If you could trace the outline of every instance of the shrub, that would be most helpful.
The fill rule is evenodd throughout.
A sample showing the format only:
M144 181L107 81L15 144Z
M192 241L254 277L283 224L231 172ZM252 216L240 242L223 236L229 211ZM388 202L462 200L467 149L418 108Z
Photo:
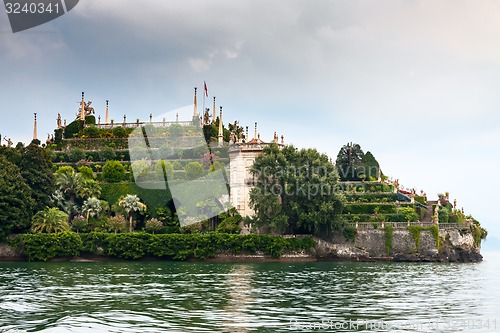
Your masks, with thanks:
M112 183L115 182L119 182L125 179L125 171L124 167L120 162L112 160L108 160L102 169L102 176L104 181Z
M116 159L116 154L114 150L110 147L104 147L99 153L99 157L101 161L105 162L109 160L112 160Z
M123 215L116 215L118 216L110 217L108 219L108 223L107 223L109 230L110 231L116 233L121 232L125 232L127 229L127 222Z
M82 247L82 241L78 234L71 232L61 232L63 233L45 234L28 234L20 235L20 240L19 244L22 254L26 256L31 261L35 260L40 261L45 261L57 257L73 257L79 255Z
M346 239L347 240L353 242L355 241L355 237L357 232L356 228L353 226L345 226L343 230L343 235Z
M154 234L155 232L157 233L163 229L164 227L163 223L159 220L155 218L153 218L148 220L147 220L145 224L145 230L150 233Z
M101 132L101 130L94 126L83 128L82 135L88 138L97 138L100 136Z
M72 148L67 154L69 161L75 163L86 158L86 154L85 153L82 149L78 148Z
M204 175L205 172L201 163L199 162L191 162L186 165L185 170L186 176L187 174L188 179L195 179L200 177Z
M88 226L86 218L82 216L77 216L72 220L71 225L71 230L77 232L81 232L86 230Z
M126 138L128 135L127 131L123 128L124 127L119 126L112 129L112 133L115 137L122 138Z
M216 230L216 232L222 233L233 234L240 234L241 230L239 224L241 220L241 216L236 216L232 217L226 217L218 226Z

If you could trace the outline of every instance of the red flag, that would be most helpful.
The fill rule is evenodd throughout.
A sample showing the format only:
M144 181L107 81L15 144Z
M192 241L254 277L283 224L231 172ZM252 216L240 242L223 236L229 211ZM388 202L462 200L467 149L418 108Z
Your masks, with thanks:
M209 95L208 94L208 90L205 80L204 82L204 86L205 96L208 97Z

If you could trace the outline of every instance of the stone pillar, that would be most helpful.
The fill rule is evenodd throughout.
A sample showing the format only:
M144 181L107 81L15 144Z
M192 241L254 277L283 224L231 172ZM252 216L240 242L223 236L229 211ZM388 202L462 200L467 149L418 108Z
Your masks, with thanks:
M215 124L216 118L216 98L214 95L213 100L213 111L212 120L212 124Z
M222 110L222 105L220 108L219 124L218 139L218 143L219 147L223 146L223 127Z
M105 124L108 124L109 122L109 102L110 101L106 100L106 105L105 120Z
M34 127L33 136L33 140L38 140L37 129L37 113L34 113Z

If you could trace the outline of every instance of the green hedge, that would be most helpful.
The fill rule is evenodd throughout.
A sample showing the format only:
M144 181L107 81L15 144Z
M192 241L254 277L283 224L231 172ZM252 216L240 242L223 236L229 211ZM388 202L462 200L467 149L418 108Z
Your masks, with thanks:
M385 193L392 193L394 189L393 185L390 185L377 182L337 182L336 189L342 192L351 193L378 193L382 192Z
M368 203L366 204L347 204L344 206L343 213L360 214L372 214L376 212L382 214L390 214L396 212L396 204L376 204Z
M17 243L22 254L26 256L31 261L44 261L56 257L73 257L79 255L83 244L81 239L78 234L71 232L61 232L63 233L49 234L29 234L19 235L20 239Z
M386 222L407 222L407 217L403 214L379 214L375 215L371 214L343 214L342 216L345 221L353 223L357 221L360 222L372 222L384 220ZM415 222L419 219L415 216L416 217L410 218L410 222Z
M175 260L185 260L191 258L203 259L213 257L219 252L228 252L232 254L245 253L262 253L266 255L278 258L286 251L300 251L307 250L313 247L315 243L312 237L298 238L286 238L267 235L239 235L216 233L202 235L190 234L162 234L130 233L116 234L98 233L78 234L70 232L53 234L27 234L18 236L18 247L22 254L30 260L44 261L57 257L70 257L77 256L82 253L86 254L101 255L125 259L139 259L147 256Z
M346 193L345 196L347 201L350 202L363 202L372 203L389 202L393 202L397 201L397 197L398 197L396 193Z
M134 182L107 183L101 182L101 197L112 205L116 203L120 197L130 194L136 194L148 207L148 211L155 212L158 208L167 206L172 198L170 191L162 189L157 190L149 189L145 189L136 185Z

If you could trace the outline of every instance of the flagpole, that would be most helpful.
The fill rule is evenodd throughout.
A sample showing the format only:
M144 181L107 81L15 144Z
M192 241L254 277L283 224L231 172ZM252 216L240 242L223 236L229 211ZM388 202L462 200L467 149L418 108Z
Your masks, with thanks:
M202 126L206 124L204 124L205 106L206 90L206 84L204 81L203 101L203 105L202 118Z

